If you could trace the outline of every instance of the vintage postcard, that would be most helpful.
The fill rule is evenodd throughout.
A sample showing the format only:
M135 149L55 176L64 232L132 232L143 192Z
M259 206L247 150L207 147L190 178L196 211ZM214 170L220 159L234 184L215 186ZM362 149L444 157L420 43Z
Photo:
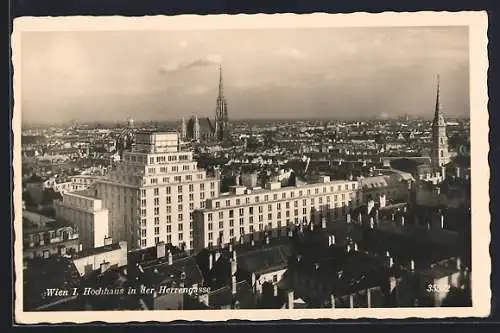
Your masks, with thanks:
M417 13L204 16L150 17L53 17L15 19L12 38L14 99L13 128L14 133L15 271L15 319L18 324L198 320L204 321L342 318L421 318L486 317L490 311L490 241L487 84L487 15L483 12Z

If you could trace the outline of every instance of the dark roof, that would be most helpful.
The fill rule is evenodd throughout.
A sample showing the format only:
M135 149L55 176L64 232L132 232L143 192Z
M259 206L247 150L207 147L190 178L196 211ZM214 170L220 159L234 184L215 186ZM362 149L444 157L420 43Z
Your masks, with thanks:
M300 262L296 259L290 262L289 269L294 272L298 271L302 274L308 275L315 279L322 281L330 281L332 288L331 293L340 296L376 286L380 286L381 281L386 280L389 276L394 275L394 271L385 266L383 260L360 251L356 251L346 252L343 247L335 246L331 246L323 258L319 259L306 256L300 256Z
M139 263L144 266L148 266L163 262L167 261L167 257L157 258L157 246L147 248L129 251L128 254L128 262L133 263ZM179 258L186 257L187 253L184 252L180 249L170 244L165 244L165 255L167 255L168 251L172 253L174 260Z
M449 165L454 166L458 166L464 168L470 168L471 166L471 160L470 156L462 156L458 155L460 156L455 156L452 160Z
M454 256L456 251L448 246L434 242L426 237L420 237L405 233L392 233L381 230L376 229L366 230L363 234L363 239L360 245L361 249L384 256L387 250L395 261L400 263L406 265L412 260L414 260L416 267L427 267L431 264L438 261L449 258Z
M259 275L276 270L286 268L288 259L291 254L291 245L279 244L278 245L255 249L252 251L247 251L242 253L236 249L238 266L246 270L247 272Z
M215 309L228 306L234 306L237 301L239 303L238 307L242 309L251 309L255 308L256 303L254 294L251 285L246 281L241 281L243 282L238 282L236 286L237 290L235 295L232 294L232 286L225 286L219 289L211 291L209 294L209 300L210 308L215 308Z
M80 276L76 268L71 259L60 257L53 257L46 259L41 258L27 259L27 267L24 271L23 276L23 289L24 305L25 309L31 309L60 300L65 297L49 297L42 294L49 288L60 288L66 290L78 286L80 282Z
M112 243L114 244L105 245L100 247L92 248L88 248L75 254L73 257L75 259L92 256L95 255L102 253L113 251L119 249L120 249L120 245L117 243Z
M194 256L190 256L174 260L170 266L168 262L165 262L149 266L143 266L144 273L140 275L141 277L141 281L148 287L156 287L160 285L169 286L175 285L178 286L182 283L187 287L197 284L200 285L203 281L203 277Z

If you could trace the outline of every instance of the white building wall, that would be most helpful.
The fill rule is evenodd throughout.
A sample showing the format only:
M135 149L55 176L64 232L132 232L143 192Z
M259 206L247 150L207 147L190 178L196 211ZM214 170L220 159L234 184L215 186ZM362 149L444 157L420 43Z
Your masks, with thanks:
M80 235L80 240L84 249L98 247L104 245L104 239L109 233L108 214L108 210L102 208L102 201L99 199L85 196L80 194L70 193L64 193L62 201L55 202L54 207L55 207L56 217L67 221L77 227Z

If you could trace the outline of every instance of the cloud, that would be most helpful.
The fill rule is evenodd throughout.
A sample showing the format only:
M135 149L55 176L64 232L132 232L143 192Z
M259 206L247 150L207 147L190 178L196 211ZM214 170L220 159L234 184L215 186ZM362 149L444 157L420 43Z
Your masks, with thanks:
M218 54L207 54L207 55L189 62L181 63L171 63L164 65L160 68L160 73L176 72L177 71L195 68L212 66L218 64L222 63L222 57Z
M281 49L275 52L276 55L281 56L282 56L294 59L301 60L306 58L305 54L304 54L295 48L284 48L286 49Z
M194 87L189 87L185 92L186 94L191 95L201 95L205 94L210 90L205 86L192 86Z

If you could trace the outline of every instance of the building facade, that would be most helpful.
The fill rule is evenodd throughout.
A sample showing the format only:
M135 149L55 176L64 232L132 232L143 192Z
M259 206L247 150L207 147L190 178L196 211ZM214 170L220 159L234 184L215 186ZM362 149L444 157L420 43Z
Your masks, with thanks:
M123 158L118 165L116 170L105 181L101 180L96 183L96 195L103 200L104 207L109 210L110 232L110 237L117 241L126 241L131 249L151 247L162 241L177 246L182 246L186 249L191 249L193 245L192 240L193 221L192 213L195 209L204 208L205 200L219 196L219 179L208 177L205 170L199 169L191 151L182 151L179 147L179 138L177 132L157 132L155 133L137 133L134 147L129 151L123 152Z
M92 197L89 193L73 192L73 193L63 193L63 199L54 202L55 213L57 218L67 221L78 228L80 236L80 241L84 249L90 249L103 246L105 239L109 234L109 223L108 219L109 211L103 207L102 199Z
M54 220L44 220L43 217L35 221L28 216L29 212L23 212L23 259L31 259L39 257L48 258L55 255L64 255L68 252L79 252L80 246L78 230L69 225L61 224ZM30 215L36 215L32 213Z
M438 75L437 90L436 102L435 109L435 113L432 125L432 141L431 156L432 166L434 170L441 171L441 167L442 167L449 163L450 159L448 148L448 139L446 133L446 122L443 114L441 109L440 98L440 94L439 77Z
M232 186L230 194L207 200L205 209L195 211L194 246L197 251L208 247L227 244L236 241L258 239L266 233L276 236L286 234L291 224L296 225L306 222L320 223L324 217L329 221L344 218L348 211L350 206L355 207L361 203L358 191L358 181L330 181L330 177L323 177L318 183L282 188L280 183L268 183L265 189L249 190L242 186Z

